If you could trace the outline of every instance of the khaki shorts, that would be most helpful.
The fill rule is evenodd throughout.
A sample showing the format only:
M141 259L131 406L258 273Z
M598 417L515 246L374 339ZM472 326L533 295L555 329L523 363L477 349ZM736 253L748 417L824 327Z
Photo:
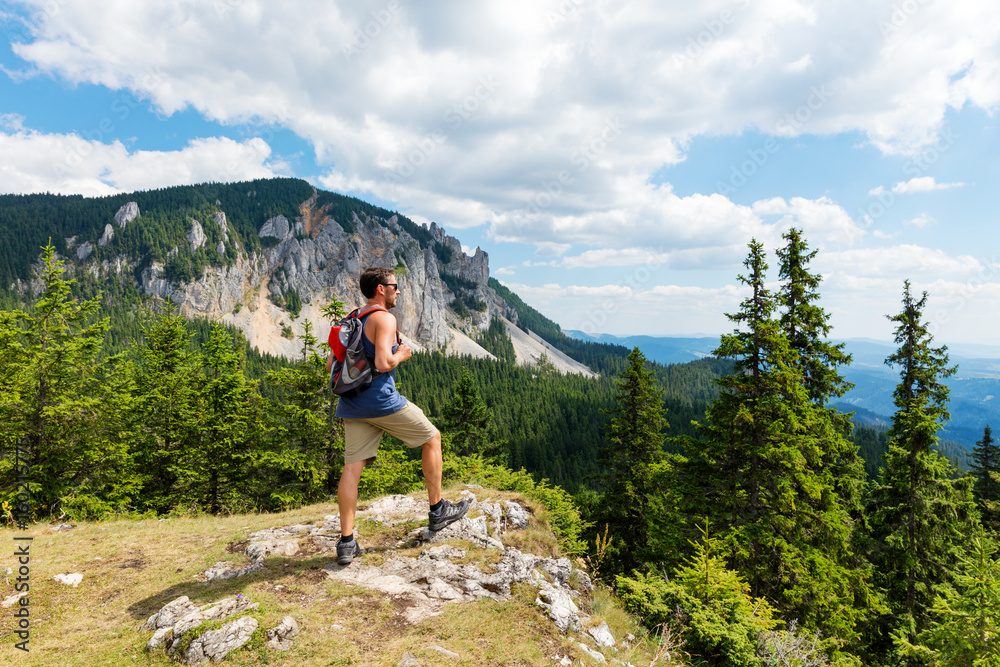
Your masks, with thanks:
M408 401L405 406L398 411L387 416L362 419L345 418L345 464L374 459L383 433L388 432L412 448L420 446L435 437L439 432L430 422L419 407Z

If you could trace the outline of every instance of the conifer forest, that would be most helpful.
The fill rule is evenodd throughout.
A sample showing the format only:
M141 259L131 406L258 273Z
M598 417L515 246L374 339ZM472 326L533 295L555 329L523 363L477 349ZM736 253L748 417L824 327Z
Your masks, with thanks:
M772 665L1000 665L1000 450L987 423L964 471L943 453L939 432L950 416L947 378L956 370L927 327L926 309L934 296L901 284L898 311L884 314L894 327L895 352L885 360L899 374L889 428L862 426L831 405L851 387L842 374L852 357L831 341L830 317L820 304L822 278L809 266L817 253L797 229L788 229L774 258L752 240L738 278L746 293L712 359L667 366L648 361L639 350L574 340L492 278L490 285L519 315L519 322L600 376L563 375L549 363L519 367L504 327L492 325L478 340L497 360L418 353L399 368L399 391L423 408L443 433L447 482L457 483L473 468L524 477L550 495L565 550L587 563L595 578L653 631L678 644L693 664L721 666ZM343 462L343 434L326 374L326 331L307 330L295 361L259 354L235 328L184 318L170 304L147 299L121 285L102 285L68 276L54 245L34 235L16 235L0 255L3 284L29 270L27 242L44 249L34 269L42 288L36 298L3 291L0 315L0 496L5 521L14 522L20 465L28 465L34 521L277 511L333 498ZM376 463L365 470L360 491L365 498L421 488L420 461L412 451L386 437ZM166 245L137 227L127 241L148 257L170 261ZM191 257L172 266L174 280L197 275L205 258ZM233 233L260 244L232 201ZM80 200L75 207L99 206L111 212L123 202ZM343 315L343 303L325 306L331 322ZM167 228L176 221L165 215L153 221ZM269 214L288 209L277 201Z

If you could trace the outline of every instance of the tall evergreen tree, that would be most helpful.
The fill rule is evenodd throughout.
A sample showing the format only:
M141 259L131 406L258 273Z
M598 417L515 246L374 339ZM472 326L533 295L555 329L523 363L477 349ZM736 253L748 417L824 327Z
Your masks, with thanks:
M1000 471L1000 448L993 439L990 425L985 425L983 436L974 446L972 455L973 461L969 469L975 479L974 488L974 495L978 503L983 525L993 530L1000 528L1000 482L996 479Z
M198 446L192 452L193 456L188 462L188 470L194 473L189 492L213 513L218 514L224 507L248 509L241 497L248 471L255 463L262 428L259 397L253 384L248 382L242 370L242 355L233 346L232 338L221 325L214 324L208 341L202 346L203 376L199 398L200 410Z
M39 514L76 510L77 517L104 513L124 503L135 484L131 459L118 411L108 409L124 400L112 392L121 385L106 382L117 359L101 359L101 349L108 320L95 318L100 297L81 302L71 296L72 281L63 279L64 265L56 259L53 245L45 246L38 276L43 288L39 300L28 311L17 311L0 319L0 345L5 353L0 365L0 420L4 425L0 439L3 454L0 470L3 491L9 497L17 493L14 465L16 447L21 449L22 459L30 468L31 508Z
M800 230L792 228L782 236L788 243L777 251L780 263L779 274L783 282L779 299L783 308L780 323L792 349L799 354L798 365L801 371L803 384L812 400L823 406L832 398L841 396L854 386L836 371L838 366L850 365L851 356L844 351L845 344L833 344L826 340L831 330L829 315L817 302L820 297L818 289L823 277L809 271L808 266L818 252L810 249Z
M497 429L492 413L480 396L474 380L467 368L463 366L459 377L454 386L454 394L452 400L443 410L444 424L447 435L448 447L451 453L461 456L479 454L489 459L503 460L506 443L498 437Z
M870 506L871 523L879 549L874 554L876 574L886 593L889 610L876 623L872 639L872 652L890 659L895 655L907 665L924 664L911 654L903 657L894 645L915 644L919 634L928 628L929 612L936 598L952 580L952 571L963 554L963 546L976 518L969 478L955 480L952 465L934 449L943 421L947 419L948 387L940 381L957 370L948 366L947 347L931 347L932 337L922 319L927 297L926 291L918 301L911 293L910 282L905 281L901 312L888 318L896 324L895 339L900 348L886 359L886 364L900 366L900 382L893 393L896 409L889 432L889 447Z
M184 501L184 490L177 483L190 474L186 467L196 447L200 413L199 388L201 373L199 356L190 348L190 336L174 304L167 300L163 313L144 329L144 344L140 351L140 360L137 366L135 420L142 428L136 455L145 481L140 497L143 506L160 512L168 511Z
M805 628L821 630L830 639L852 640L861 613L854 600L867 596L865 573L857 565L850 545L852 521L839 501L824 448L839 436L824 408L816 404L803 384L800 362L775 314L778 299L765 287L767 265L762 244L752 240L745 264L748 272L738 278L752 290L736 314L726 315L742 329L723 336L716 355L735 359L734 373L719 380L723 392L710 406L700 427L701 439L689 442L683 478L689 490L687 514L712 525L712 531L726 539L732 550L732 564L749 583L751 596L769 598L788 618L798 618ZM828 643L827 650L836 653L841 647Z
M858 447L849 439L852 429L851 417L828 405L831 400L841 396L854 386L837 371L837 367L851 364L851 356L844 351L845 344L832 344L827 339L830 333L829 315L818 303L820 296L818 290L822 277L809 271L808 266L818 251L810 250L799 229L791 228L783 237L788 243L777 251L780 262L780 276L783 281L779 298L782 308L780 324L792 350L798 355L794 363L801 375L801 381L810 398L823 413L818 418L828 421L820 433L821 467L817 470L830 476L842 506L856 517L860 515L862 497L866 485L864 463L858 453Z
M330 391L325 357L321 355L310 322L306 319L302 341L302 355L295 366L267 373L268 380L278 389L279 397L269 407L274 426L269 451L262 457L262 463L269 468L278 481L271 492L273 502L282 507L318 498L324 493L334 493L342 464L343 448L342 433L330 418Z
M650 510L651 504L660 492L656 487L656 467L664 461L663 432L667 427L661 391L656 385L653 373L645 367L645 357L637 347L628 356L628 365L616 381L616 404L606 434L606 444L603 449L604 489L600 510L596 513L600 523L606 524L611 543L611 570L621 573L627 573L654 559L660 559L648 552L652 523L657 519Z

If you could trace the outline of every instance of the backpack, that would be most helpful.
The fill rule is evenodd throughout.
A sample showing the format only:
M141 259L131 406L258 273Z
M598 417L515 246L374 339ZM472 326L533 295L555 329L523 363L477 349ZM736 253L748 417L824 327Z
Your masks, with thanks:
M379 305L361 312L357 308L334 325L331 330L328 342L335 356L331 369L330 385L334 394L352 398L369 388L373 379L381 374L375 368L374 358L367 355L364 347L362 318L378 310L386 310ZM399 337L397 330L397 342Z

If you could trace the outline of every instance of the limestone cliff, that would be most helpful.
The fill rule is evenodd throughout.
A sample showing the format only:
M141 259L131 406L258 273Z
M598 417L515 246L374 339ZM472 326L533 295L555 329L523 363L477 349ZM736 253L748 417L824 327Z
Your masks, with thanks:
M300 354L304 322L311 321L314 334L323 340L331 324L319 311L335 297L345 303L348 310L366 302L357 286L362 268L373 265L395 268L401 294L395 312L401 334L415 349L490 356L473 341L496 315L515 320L516 315L488 285L489 269L488 255L478 247L472 257L463 252L460 242L435 224L427 228L401 223L397 216L382 218L352 212L349 219L335 219L314 197L302 203L299 216L292 221L281 215L266 220L257 232L263 248L249 251L231 236L224 210L199 220L192 218L187 239L192 251L205 244L206 230L216 227L222 240L213 248L222 258L230 244L235 244L236 261L209 266L198 280L185 283L169 282L163 263L154 262L141 272L141 291L175 302L185 316L219 320L240 327L250 342L263 352L290 357ZM92 273L127 280L136 258L121 257L119 261L87 266ZM141 213L132 201L116 217L117 224L143 225ZM287 307L293 296L303 306L295 319Z

